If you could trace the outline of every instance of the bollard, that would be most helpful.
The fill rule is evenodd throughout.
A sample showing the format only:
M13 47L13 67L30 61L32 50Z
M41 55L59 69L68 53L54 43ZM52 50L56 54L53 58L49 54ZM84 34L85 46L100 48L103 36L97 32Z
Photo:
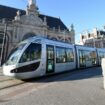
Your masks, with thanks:
M105 58L103 58L101 64L102 70L103 80L104 90L105 88Z

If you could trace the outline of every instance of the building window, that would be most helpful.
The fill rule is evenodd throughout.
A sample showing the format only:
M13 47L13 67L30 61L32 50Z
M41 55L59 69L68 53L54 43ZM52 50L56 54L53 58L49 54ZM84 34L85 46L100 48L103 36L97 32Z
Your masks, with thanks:
M82 39L84 39L84 36L82 34Z
M88 34L88 38L90 38L90 34Z

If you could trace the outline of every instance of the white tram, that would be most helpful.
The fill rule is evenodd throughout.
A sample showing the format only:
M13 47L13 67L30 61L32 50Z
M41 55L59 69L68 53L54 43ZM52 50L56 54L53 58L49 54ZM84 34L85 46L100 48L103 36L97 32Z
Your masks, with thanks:
M3 71L4 75L9 76L10 76L21 79L35 78L36 77L47 75L61 72L76 69L83 68L97 66L98 64L98 60L99 60L97 52L96 48L85 47L83 46L74 45L66 43L58 42L59 41L54 41L40 37L32 37L18 44L16 48L13 49L6 62L3 66ZM104 55L105 53L105 49L103 49Z
M20 43L12 52L8 58L8 59L4 65L3 66L3 71L4 75L11 76L21 79L31 78L41 76L50 74L55 73L61 72L67 70L71 70L76 68L75 52L74 45L72 45L55 41L49 40L49 39L34 37L32 37Z

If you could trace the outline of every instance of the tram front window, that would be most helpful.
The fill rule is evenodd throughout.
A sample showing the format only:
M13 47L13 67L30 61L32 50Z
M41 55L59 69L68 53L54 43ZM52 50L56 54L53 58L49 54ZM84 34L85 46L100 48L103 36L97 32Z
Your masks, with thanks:
M41 58L41 44L33 43L31 43L25 51L22 56L19 62L20 63L22 63L32 61L37 60Z
M27 43L23 43L17 46L17 47L12 50L8 58L6 63L4 64L9 65L13 65L17 63L19 56L21 52L21 51L26 44Z

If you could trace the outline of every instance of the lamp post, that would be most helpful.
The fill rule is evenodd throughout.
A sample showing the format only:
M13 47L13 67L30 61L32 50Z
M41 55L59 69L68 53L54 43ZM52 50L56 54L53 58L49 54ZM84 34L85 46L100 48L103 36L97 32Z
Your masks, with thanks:
M7 22L5 22L4 30L4 34L3 39L1 51L1 59L0 66L3 64L4 60L4 55L5 47L5 43L7 31Z
M95 38L93 38L93 47L95 48L96 47L95 44L96 40L95 42Z

